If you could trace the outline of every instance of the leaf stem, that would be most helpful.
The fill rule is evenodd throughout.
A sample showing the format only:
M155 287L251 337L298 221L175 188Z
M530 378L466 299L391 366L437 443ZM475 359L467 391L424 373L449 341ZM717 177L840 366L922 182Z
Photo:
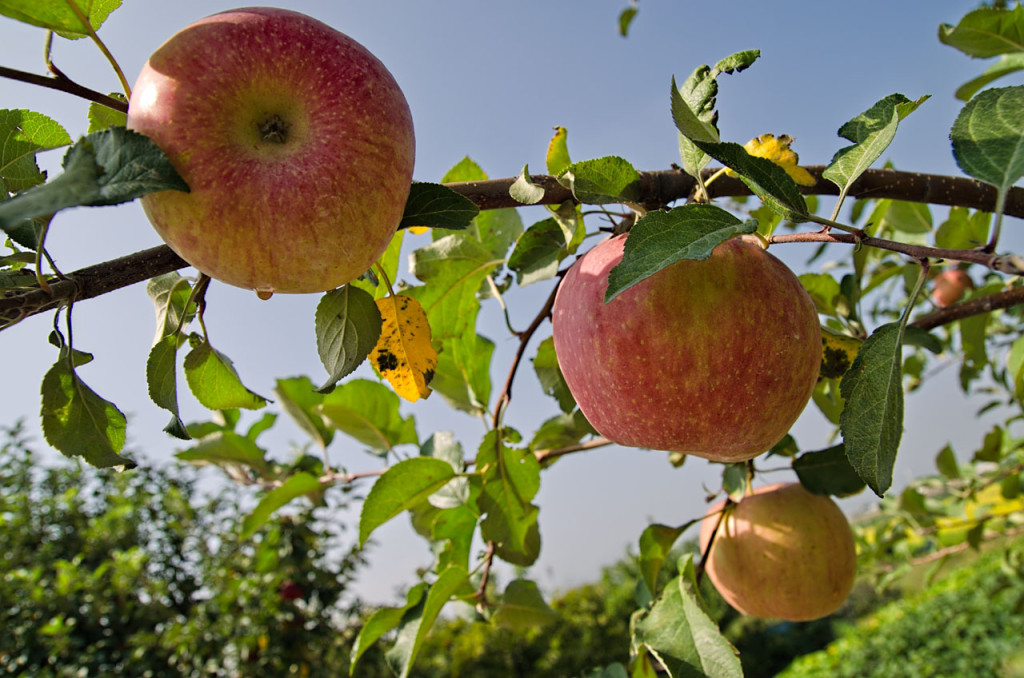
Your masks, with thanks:
M130 99L131 93L131 89L123 71L117 61L93 28L89 19L78 6L76 0L66 0L67 4L75 14L77 18L81 21L86 33L96 45L113 68L121 84L126 97Z

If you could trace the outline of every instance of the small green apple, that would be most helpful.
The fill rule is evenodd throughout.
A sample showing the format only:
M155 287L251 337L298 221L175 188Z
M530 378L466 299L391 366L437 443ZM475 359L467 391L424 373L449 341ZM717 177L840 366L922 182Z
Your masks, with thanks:
M306 15L281 9L249 8L224 12L202 19L175 34L150 57L138 77L129 102L128 127L150 137L163 150L190 187L191 192L164 191L142 197L143 208L159 234L183 259L212 278L267 295L274 292L318 292L333 289L363 274L387 247L400 221L411 184L415 145L412 119L406 99L392 76L379 60L353 39Z
M853 534L846 517L831 498L811 493L798 483L780 483L756 489L723 512L724 501L712 506L704 520L700 535L701 550L706 553L705 572L728 603L743 614L794 621L808 621L829 615L840 607L852 589L856 573L856 549Z
M784 264L757 244L736 237L720 244L706 261L679 260L605 303L609 272L621 261L626 238L624 234L600 242L571 267L559 287L553 309L553 331L557 360L567 384L585 417L602 436L622 445L691 454L717 461L744 461L767 451L785 435L806 406L815 386L821 361L821 333L815 306L797 278Z

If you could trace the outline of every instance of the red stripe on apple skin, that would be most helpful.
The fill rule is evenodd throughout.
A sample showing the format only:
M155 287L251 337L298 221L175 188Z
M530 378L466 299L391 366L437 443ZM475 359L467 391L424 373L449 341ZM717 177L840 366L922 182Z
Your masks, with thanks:
M156 51L140 74L129 107L129 126L151 137L165 151L191 188L191 193L164 192L143 197L143 207L160 236L186 260L211 277L240 287L287 292L317 292L333 289L361 275L386 248L400 222L412 178L415 144L411 114L402 92L386 68L361 45L317 20L292 11L256 8L216 14L185 28Z
M808 402L817 378L821 351L820 328L813 304L796 277L784 264L756 245L735 238L717 247L709 261L679 261L604 304L608 274L621 260L626 235L601 242L570 269L559 290L553 312L555 348L564 377L587 419L603 436L623 445L688 453L720 461L743 461L766 451L787 433Z

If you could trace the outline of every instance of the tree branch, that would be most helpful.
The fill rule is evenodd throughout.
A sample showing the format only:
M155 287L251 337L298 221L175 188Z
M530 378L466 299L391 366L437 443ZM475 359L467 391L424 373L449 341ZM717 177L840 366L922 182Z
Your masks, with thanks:
M55 308L72 298L80 300L100 295L188 265L164 245L76 271L51 284L52 295L37 288L0 291L0 330L32 315ZM857 198L886 198L987 210L994 210L996 189L968 178L921 174L882 169L866 171L854 184L848 195ZM659 208L689 196L696 188L696 180L679 170L639 172L642 205L650 209ZM508 195L516 177L485 181L450 183L448 187L467 197L483 210L524 206ZM123 103L63 79L28 74L0 67L0 75L76 93L119 110L126 108ZM559 204L573 199L572 194L552 176L537 175L530 180L546 189L540 204ZM750 195L749 189L737 178L721 176L708 187L711 198ZM930 247L926 256L948 258L990 265L992 255L985 255L978 250L941 250ZM817 179L816 185L802 190L809 194L836 195L839 188L820 177L824 166L807 166L808 171ZM1005 205L1006 215L1024 218L1024 188L1010 188ZM778 243L784 238L828 238L835 242L855 242L857 236L838 234L795 234L791 236L776 236ZM916 246L899 243L900 250L889 241L862 237L860 243L892 249L909 254Z
M74 95L124 113L128 112L128 104L102 93L80 85L61 74L57 76L45 76L0 66L0 77L60 91Z

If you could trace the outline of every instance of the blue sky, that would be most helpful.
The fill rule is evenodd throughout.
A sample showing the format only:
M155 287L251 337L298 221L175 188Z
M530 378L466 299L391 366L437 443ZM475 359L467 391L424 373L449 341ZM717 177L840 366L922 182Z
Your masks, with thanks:
M955 22L977 2L961 1L831 3L807 0L774 3L642 0L629 39L618 36L615 23L627 0L490 2L470 1L285 2L281 5L311 14L361 41L389 67L409 98L417 133L416 180L435 181L467 154L493 177L515 176L525 163L540 172L553 126L566 126L573 160L620 154L640 169L665 169L679 158L668 105L669 80L739 50L760 49L763 57L746 73L721 77L720 126L724 139L741 142L764 132L793 135L803 163L825 164L843 143L835 134L840 125L889 93L933 97L904 122L885 158L904 170L958 174L948 143L948 131L960 107L952 91L986 66L937 42L938 24ZM697 459L674 471L660 453L610 448L566 458L544 474L539 503L544 554L532 573L548 588L561 588L590 579L625 552L651 520L677 525L703 512L705 488L717 487L719 469ZM75 346L97 356L79 375L129 415L129 446L155 462L170 459L178 443L160 432L167 416L147 398L143 367L154 330L151 306L141 285L81 304L75 311ZM215 285L210 289L207 320L214 346L231 356L249 387L268 395L277 377L305 374L322 379L311 323L317 296L277 296L263 303L250 293ZM137 204L120 208L80 209L60 215L48 243L61 269L69 270L160 244ZM905 440L896 474L897 485L930 468L934 454L949 440L969 452L989 420L979 422L948 377L909 399ZM233 2L189 0L159 3L127 0L100 32L132 81L149 54L176 30L207 14L236 6ZM46 341L52 317L38 316L0 335L7 386L0 395L4 424L23 416L34 430L38 417L38 385L57 353ZM431 558L402 517L380 531L359 590L373 601L385 602ZM54 116L74 137L86 132L86 102L18 83L0 80L0 106L31 109ZM0 17L0 65L42 72L43 32ZM118 82L90 44L61 42L55 48L55 62L75 79L98 90L116 91ZM471 452L483 431L478 421L450 412L439 398L411 407L424 440L435 428L453 430ZM555 412L523 367L508 416L509 423L527 432ZM515 345L493 305L482 314L480 331L497 342L493 380L502 381ZM540 285L509 294L513 323L521 327L530 320L549 289ZM795 431L805 450L828 446L827 431L812 406ZM334 460L355 470L375 467L379 461L338 440L332 448ZM294 428L281 424L266 440L280 457L300 435ZM792 244L772 249L797 269L810 252ZM182 392L186 420L205 416ZM532 207L520 210L526 225L544 217ZM60 163L58 152L45 159L51 168Z

